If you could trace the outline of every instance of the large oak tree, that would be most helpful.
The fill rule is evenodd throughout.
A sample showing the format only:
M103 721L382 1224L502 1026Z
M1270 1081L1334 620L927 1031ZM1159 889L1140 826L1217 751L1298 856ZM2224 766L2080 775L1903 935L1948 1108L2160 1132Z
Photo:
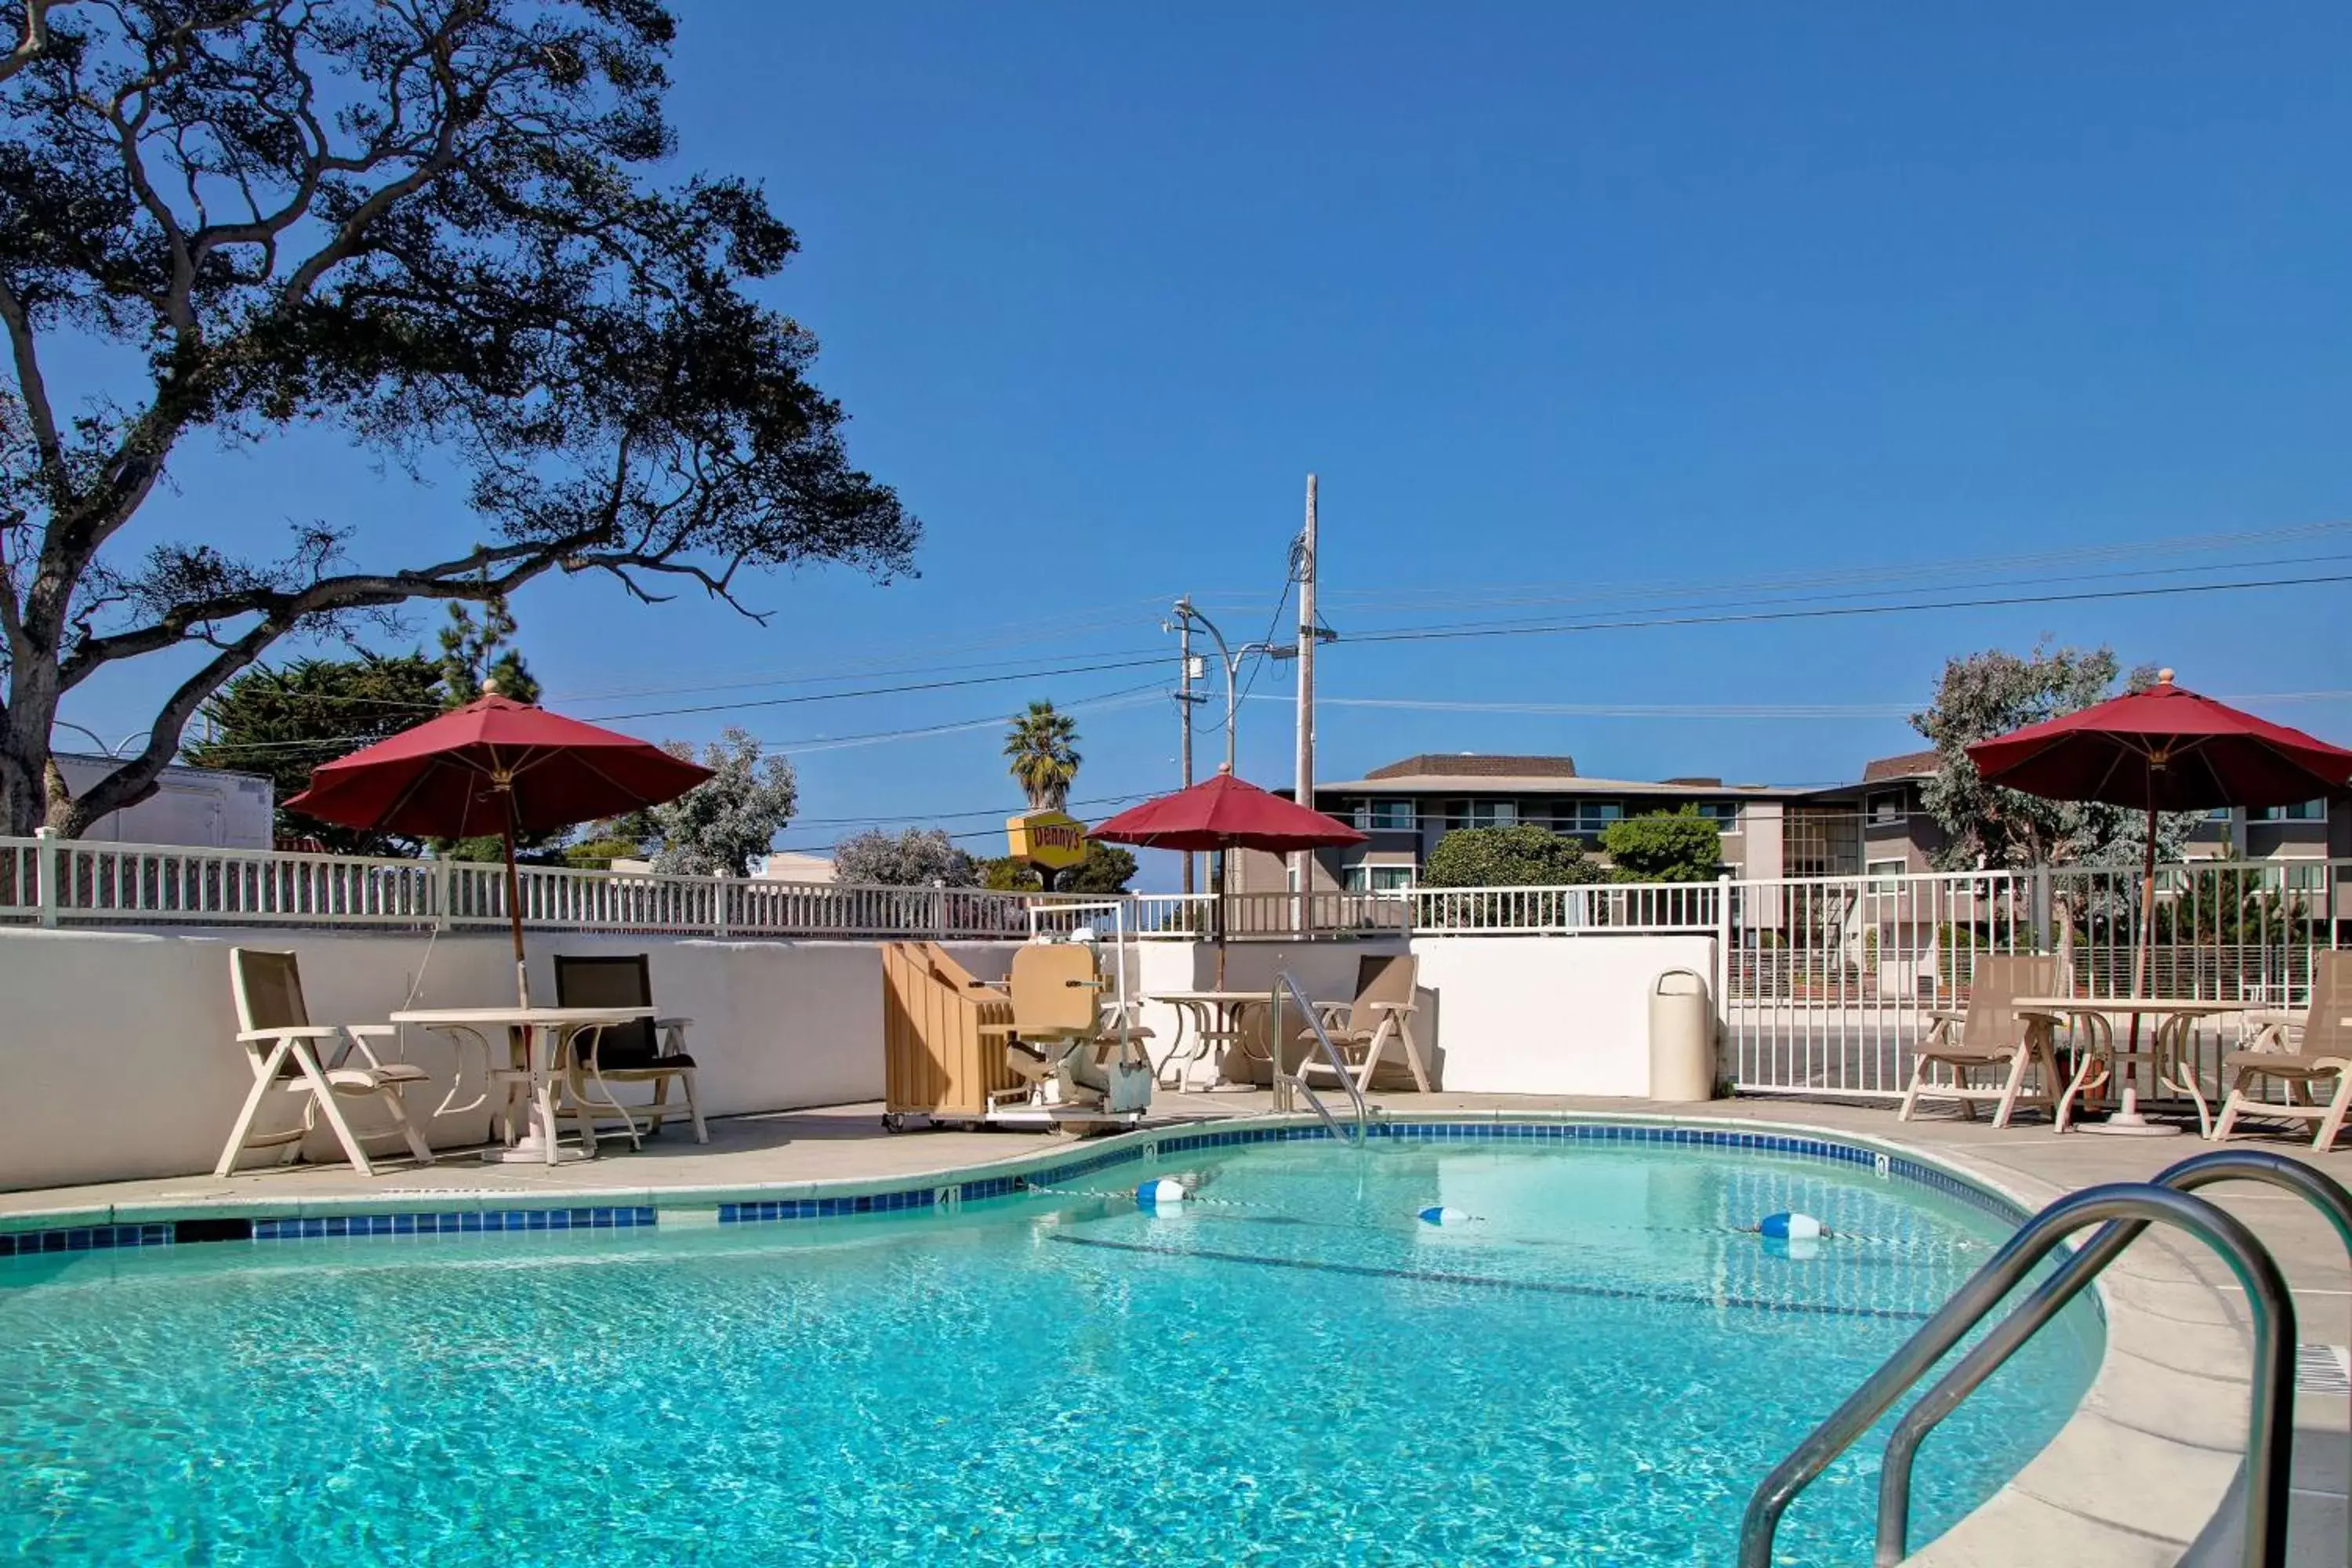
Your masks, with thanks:
M607 574L642 600L697 590L734 605L744 571L830 559L884 576L908 568L919 528L890 489L850 465L841 437L844 412L808 382L813 337L744 289L782 268L797 242L755 187L724 177L656 184L649 171L674 151L662 111L673 19L656 0L14 0L19 41L0 61L0 311L13 378L0 381L0 612L7 692L0 724L0 831L47 823L68 834L151 793L188 719L226 680L285 638L344 632L411 599L487 600L551 571ZM373 456L461 469L476 545L420 560L329 517L257 557L135 526L190 439L251 441L320 424L339 428ZM104 668L133 659L163 659L173 681L143 749L79 800L68 799L48 757L58 702ZM70 354L76 365L131 363L117 382L69 394L51 372Z

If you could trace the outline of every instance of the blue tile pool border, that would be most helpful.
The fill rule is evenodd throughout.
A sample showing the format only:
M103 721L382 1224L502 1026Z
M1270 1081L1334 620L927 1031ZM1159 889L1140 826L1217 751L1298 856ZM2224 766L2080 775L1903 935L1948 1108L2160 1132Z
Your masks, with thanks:
M664 1190L660 1203L450 1208L374 1213L383 1198L360 1199L372 1212L236 1215L233 1204L167 1219L144 1218L132 1205L86 1223L0 1231L0 1258L243 1240L264 1242L660 1227L666 1209L676 1226L689 1210L699 1223L734 1226L923 1213L1029 1195L1111 1169L1202 1152L1275 1142L1328 1141L1333 1131L1318 1121L1253 1121L1130 1131L1074 1158L1033 1157L1025 1169L925 1173L872 1191L836 1190L852 1184L780 1184L771 1198L740 1187ZM1370 1124L1370 1138L1386 1143L1499 1142L1689 1147L1844 1164L1929 1189L2012 1225L2029 1216L2029 1208L1976 1180L1883 1146L1823 1134L1721 1124L1612 1120L1588 1114L1513 1118L1408 1117ZM332 1209L332 1200L317 1200L304 1206Z

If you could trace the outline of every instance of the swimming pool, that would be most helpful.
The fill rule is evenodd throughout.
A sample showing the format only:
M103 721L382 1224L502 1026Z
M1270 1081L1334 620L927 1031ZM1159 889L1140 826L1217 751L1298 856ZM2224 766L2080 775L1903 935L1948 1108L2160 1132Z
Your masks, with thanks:
M42 1563L1700 1563L1729 1561L1739 1511L1754 1481L1979 1264L2011 1226L1978 1205L1852 1163L1678 1146L1380 1141L1363 1152L1317 1141L1181 1156L1199 1199L1173 1212L1138 1209L1132 1164L950 1214L918 1212L804 1224L208 1246L0 1261L0 1558ZM1937 1434L1921 1466L1916 1542L1951 1524L2053 1436L2089 1383L2102 1345L2096 1315L2078 1305ZM1784 1563L1867 1562L1875 1437L1801 1499L1780 1535ZM1734 1228L1790 1208L1821 1215L1839 1235L1802 1258ZM1414 1217L1434 1205L1475 1217L1440 1227Z

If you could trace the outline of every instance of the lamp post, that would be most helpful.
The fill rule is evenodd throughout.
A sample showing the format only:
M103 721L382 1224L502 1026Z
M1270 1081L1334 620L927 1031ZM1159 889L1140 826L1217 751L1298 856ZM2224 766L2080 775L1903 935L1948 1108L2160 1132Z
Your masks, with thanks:
M1198 626L1213 641L1225 679L1226 709L1224 774L1233 775L1235 763L1238 696L1238 670L1243 661L1253 654L1263 654L1278 661L1297 657L1297 646L1261 641L1247 642L1238 648L1230 647L1216 625L1197 610L1187 597L1180 598L1171 609L1179 625ZM1216 850L1212 869L1213 931L1218 942L1220 984L1223 977L1223 935L1227 853Z
M88 738L96 744L106 756L112 760L121 760L132 742L142 739L148 732L144 731L132 731L117 743L110 744L98 733L79 724L59 720L53 721L53 728L73 731Z
M1238 668L1252 654L1262 654L1282 662L1297 657L1297 645L1258 641L1247 643L1232 649L1214 623L1196 609L1188 598L1180 598L1171 609L1179 624L1192 624L1205 632L1216 647L1225 679L1226 706L1226 740L1224 771L1233 773L1235 763Z

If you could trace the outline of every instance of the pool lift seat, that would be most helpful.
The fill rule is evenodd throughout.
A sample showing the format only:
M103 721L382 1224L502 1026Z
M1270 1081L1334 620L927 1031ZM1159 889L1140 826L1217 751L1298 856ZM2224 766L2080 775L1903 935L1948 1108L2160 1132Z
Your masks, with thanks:
M1021 1081L1016 1087L990 1095L986 1117L992 1122L1033 1125L1097 1122L1139 1123L1149 1104L1153 1077L1145 1045L1152 1031L1131 1021L1121 1007L1102 1008L1103 982L1093 949L1079 941L1024 944L1013 956L1008 984L1012 1018L1006 1023L982 1026L984 1033L1003 1034L1007 1063Z

